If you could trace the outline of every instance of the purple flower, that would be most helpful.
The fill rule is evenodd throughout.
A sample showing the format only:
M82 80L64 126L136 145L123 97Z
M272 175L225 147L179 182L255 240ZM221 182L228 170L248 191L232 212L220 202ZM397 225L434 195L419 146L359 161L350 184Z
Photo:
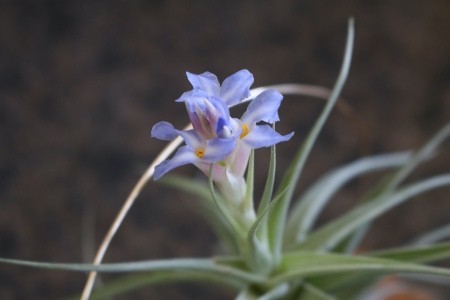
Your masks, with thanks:
M187 72L187 76L194 89L184 93L176 101L185 103L193 129L185 131L176 130L169 122L160 122L154 125L151 133L153 137L163 140L171 140L180 135L187 144L179 148L172 159L164 161L155 168L154 178L158 179L168 172L177 167L192 163L207 174L212 163L215 182L232 177L238 178L243 176L247 165L250 150L264 147L268 147L280 142L289 140L294 133L283 136L278 133L268 125L256 125L261 121L271 124L279 120L277 112L282 100L282 95L274 90L268 90L262 93L251 102L241 119L231 118L228 107L239 103L250 95L250 87L253 82L253 76L248 70L241 70L225 79L221 86L214 74L207 72L198 75Z
M219 98L227 107L239 103L250 95L250 88L254 80L253 75L247 70L243 69L233 74L224 80L221 86L216 76L210 72L206 72L198 75L186 72L188 79L192 85L194 91L202 91L209 95ZM183 94L178 101L182 99L184 94Z
M269 147L280 142L287 141L292 137L294 133L282 136L268 125L256 125L258 122L263 121L267 123L272 124L279 121L278 110L283 97L277 90L266 90L257 96L249 105L241 120L237 120L241 128L239 139L251 148L256 149L263 147Z

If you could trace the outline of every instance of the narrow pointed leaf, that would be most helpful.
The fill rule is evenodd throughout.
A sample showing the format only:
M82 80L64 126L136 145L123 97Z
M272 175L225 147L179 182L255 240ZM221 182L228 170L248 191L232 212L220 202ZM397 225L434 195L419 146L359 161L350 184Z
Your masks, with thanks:
M390 209L410 199L415 196L430 190L450 185L450 174L443 174L445 175L436 176L410 185L394 193L380 196L376 199L358 206L351 210L343 216L329 223L316 231L312 234L303 242L297 245L296 249L300 250L325 250L333 248L341 241L347 237L350 233L384 213Z
M286 283L281 283L281 284L275 287L269 291L265 294L257 298L259 300L276 300L283 299L289 291L289 285Z
M304 291L301 296L301 300L337 300L337 298L336 298L320 288L312 284L308 283L304 283L303 285Z
M236 254L238 250L237 242L234 236L234 230L230 223L225 218L223 214L219 211L214 203L213 203L209 186L205 183L173 175L164 178L159 182L185 191L197 196L198 201L206 219L208 220L215 230L217 234L226 245L231 254ZM215 196L219 198L219 195Z
M446 243L437 244L433 245L411 246L385 250L369 253L369 255L375 257L386 258L395 260L425 263L433 262L441 260L450 258L450 242Z
M367 256L371 256L381 258L398 261L413 263L429 263L450 258L450 243L444 243L423 247L406 247L386 250L367 254ZM388 271L382 271L375 273L369 273L362 271L358 272L337 274L318 276L311 279L309 281L317 286L329 291L335 291L353 289L353 290L357 289L361 291L371 285L378 276L385 275L389 273Z
M189 272L199 274L228 277L230 279L239 280L245 283L256 283L264 280L258 275L254 274L223 264L219 264L212 259L193 258L191 259L174 259L158 260L142 261L119 263L111 263L98 265L88 264L39 262L15 259L0 258L0 263L17 265L45 269L71 271L89 272L91 271L111 273L146 272L152 272L156 273L161 272L165 274L169 273L176 274L184 272Z
M353 19L350 19L349 24L344 59L337 81L325 106L319 117L295 157L280 185L279 190L288 190L283 198L270 214L269 225L269 232L272 251L276 260L280 260L282 249L282 244L285 226L289 206L298 180L314 144L330 113L336 102L345 82L349 71L352 53L354 36L354 30Z
M274 285L292 279L313 277L318 275L339 274L346 272L358 272L360 271L377 273L382 272L399 273L416 273L441 276L450 278L450 269L427 266L413 263L391 260L387 259L362 256L354 256L325 253L303 252L297 252L284 255L281 261L278 273L269 282Z
M101 287L96 289L93 293L90 299L95 300L106 299L139 289L150 285L167 284L181 282L185 283L188 282L196 282L210 284L223 284L231 288L238 290L245 288L244 282L231 278L224 277L223 275L209 274L198 274L200 273L185 271L187 272L180 272L176 273L170 272L146 273L141 273L124 276L111 282L108 282ZM79 296L73 298L73 300L78 300Z
M257 213L258 217L265 209L269 204L273 193L274 181L275 181L276 161L276 145L273 145L271 148L270 160L267 178L265 186L261 200L258 207ZM275 126L274 124L273 127Z
M449 224L436 229L420 237L413 242L413 245L428 245L433 244L439 241L445 240L450 238L450 224Z
M270 252L267 236L262 236L257 233L261 230L264 230L264 226L266 225L267 219L268 214L272 208L276 206L279 201L283 198L285 191L283 191L275 197L269 204L257 217L257 218L248 231L247 240L249 247L249 259L256 270L258 264L264 264L264 266L259 268L260 272L267 273L274 267L272 256L274 254Z
M254 150L252 149L250 153L249 162L247 170L246 185L246 191L243 203L243 211L246 212L254 212L254 159Z
M231 235L234 239L236 241L236 245L239 253L242 253L243 242L245 241L245 233L243 228L233 216L223 200L215 191L212 173L213 169L211 165L210 172L208 182L211 195L214 205L217 210L222 216L224 220L228 223L227 227L232 231Z
M391 180L386 187L386 193L394 189L399 186L402 181L421 163L433 155L438 147L450 136L450 123L445 126L426 143L422 148L417 151L404 167L399 170Z
M371 201L384 194L387 195L395 191L402 182L422 163L433 156L438 148L450 135L450 123L448 123L423 146L417 151L414 154L400 169L377 186L365 197L366 201ZM349 241L342 246L350 252L357 248L362 239L371 227L371 222L368 222L357 229L353 235L353 238L347 240Z
M357 177L367 173L400 166L406 162L412 155L408 152L397 153L373 156L361 159L332 171L328 173L324 176L308 190L302 196L294 207L290 215L288 224L286 230L286 243L292 241L301 242L311 229L319 214L334 194L347 183Z

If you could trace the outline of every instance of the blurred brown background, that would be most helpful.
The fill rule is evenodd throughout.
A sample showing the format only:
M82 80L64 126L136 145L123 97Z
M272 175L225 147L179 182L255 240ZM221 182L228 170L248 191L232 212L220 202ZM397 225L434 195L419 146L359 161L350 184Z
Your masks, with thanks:
M149 137L150 127L159 120L167 120L180 127L187 123L184 107L172 101L190 87L184 71L198 72L211 71L222 79L241 68L248 68L255 76L255 86L287 82L306 83L332 87L340 66L346 35L347 18L354 15L356 23L356 41L352 68L343 96L363 120L357 123L335 110L315 148L301 185L310 183L326 170L362 155L417 148L450 119L450 3L444 0L424 1L156 1L10 1L0 1L0 256L53 262L80 262L90 257L89 240L98 244L133 185L164 144ZM215 237L199 214L194 199L151 182L139 198L108 252L107 262L184 256L195 257L208 255L216 251ZM398 245L431 228L449 223L450 215L449 188L402 206L380 219L364 244L365 249ZM79 273L47 271L0 265L0 299L58 299L81 291L86 276ZM285 167L320 110L322 102L303 97L287 97L280 112L282 121L278 127L284 133L296 130L293 142L279 146L279 172ZM233 295L215 287L204 288L193 283L149 288L115 299L220 299L229 299ZM341 193L322 217L326 218L345 211L372 182L359 179ZM420 169L415 178L449 170L450 158L444 151L429 167ZM194 167L184 167L175 173L195 174Z

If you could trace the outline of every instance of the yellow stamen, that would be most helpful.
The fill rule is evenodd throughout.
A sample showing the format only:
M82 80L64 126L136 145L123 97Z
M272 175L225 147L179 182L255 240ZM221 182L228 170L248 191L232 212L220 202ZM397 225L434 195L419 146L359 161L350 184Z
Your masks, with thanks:
M203 157L205 153L205 152L204 148L200 148L196 150L195 154L196 154L198 158L203 158Z
M249 129L247 125L245 124L243 124L242 127L242 131L240 135L240 139L242 139L246 136L247 136L250 130Z

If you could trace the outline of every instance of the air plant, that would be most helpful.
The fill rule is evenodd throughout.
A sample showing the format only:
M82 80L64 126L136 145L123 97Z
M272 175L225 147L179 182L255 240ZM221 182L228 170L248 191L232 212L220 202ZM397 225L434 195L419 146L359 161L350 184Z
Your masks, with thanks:
M275 130L275 123L279 121L278 110L284 94L305 94L304 86L293 84L250 89L254 76L247 70L238 71L220 83L215 75L209 72L198 74L186 73L193 89L182 94L177 102L184 103L192 125L182 130L175 129L170 123L163 121L155 124L151 132L154 138L172 142L151 165L131 193L102 244L92 264L67 264L35 262L2 258L0 262L42 268L91 272L81 299L90 298L97 272L133 273L93 292L92 298L99 299L148 285L169 282L195 281L208 283L212 281L228 286L236 291L236 299L357 299L364 296L378 279L389 274L423 274L450 281L450 270L426 264L450 257L450 243L441 241L450 236L449 226L426 235L414 243L398 248L359 253L355 252L374 219L396 206L422 193L450 185L450 172L406 184L405 179L421 164L427 161L450 135L449 123L418 150L364 157L326 173L298 197L294 192L313 146L340 94L349 71L354 37L353 21L350 19L345 54L339 76L321 113L286 170L279 185L275 187L276 161L276 143L289 143L293 133L281 134ZM152 176L156 180L162 178L165 184L194 193L207 210L207 217L226 249L226 253L208 258L181 258L105 264L101 262L111 240L139 192ZM379 170L389 170L391 175L375 185L357 205L342 215L319 226L316 219L332 198L348 181ZM260 199L254 198L254 152L263 147L271 147L267 179ZM193 163L208 179L202 180L165 175L178 167ZM229 107L249 103L246 111L241 118L232 117Z

